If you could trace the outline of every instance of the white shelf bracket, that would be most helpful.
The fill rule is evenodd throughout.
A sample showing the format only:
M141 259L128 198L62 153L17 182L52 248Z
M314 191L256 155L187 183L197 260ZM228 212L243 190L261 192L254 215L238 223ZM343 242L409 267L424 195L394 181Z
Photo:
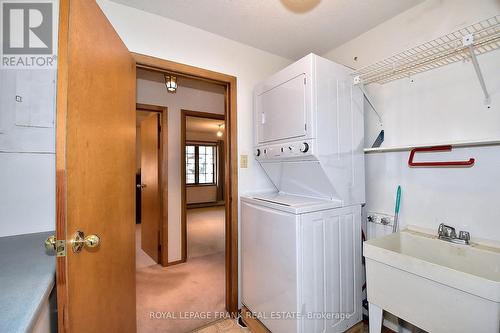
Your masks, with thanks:
M359 76L355 76L353 79L353 84L358 86L362 92L365 98L377 116L379 121L381 128L383 124L382 119L376 108L374 103L370 95L367 91Z
M487 106L491 104L491 99L487 90L483 75L482 74L477 58L474 51L474 38L472 34L468 34L463 37L463 46L468 48L474 68L485 97L484 102Z

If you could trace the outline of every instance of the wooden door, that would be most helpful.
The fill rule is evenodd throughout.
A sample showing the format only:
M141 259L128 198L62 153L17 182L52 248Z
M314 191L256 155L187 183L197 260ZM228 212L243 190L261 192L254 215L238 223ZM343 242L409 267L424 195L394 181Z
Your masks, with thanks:
M159 113L152 112L149 116L142 121L140 125L141 147L141 185L142 189L141 194L141 247L155 262L159 262L160 217L161 219L160 200L159 171L159 151L160 147L159 132Z
M61 0L60 5L57 105L56 160L57 214L56 237L66 242L66 256L58 257L56 274L58 298L59 332L136 332L135 287L135 220L135 63L129 52L94 0ZM100 245L96 248L84 248L78 253L73 253L71 240L77 230L100 237Z

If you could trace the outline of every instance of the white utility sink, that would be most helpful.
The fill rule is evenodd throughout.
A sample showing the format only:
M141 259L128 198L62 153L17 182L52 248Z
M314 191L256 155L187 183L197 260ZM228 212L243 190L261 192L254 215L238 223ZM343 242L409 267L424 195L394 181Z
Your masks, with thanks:
M408 230L404 230L394 234L364 242L363 248L366 261L366 273L370 323L370 332L380 332L383 309L414 325L429 332L500 333L500 249L477 245L459 245L440 240L435 236Z

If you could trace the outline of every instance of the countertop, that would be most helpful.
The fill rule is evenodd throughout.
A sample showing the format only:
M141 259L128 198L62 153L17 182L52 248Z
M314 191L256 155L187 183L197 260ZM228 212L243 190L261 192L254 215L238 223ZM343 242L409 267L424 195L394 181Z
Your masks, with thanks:
M7 332L12 333L29 331L37 318L40 306L49 296L55 282L55 256L50 256L45 253L44 240L54 232L46 232L5 237L0 237L0 332Z

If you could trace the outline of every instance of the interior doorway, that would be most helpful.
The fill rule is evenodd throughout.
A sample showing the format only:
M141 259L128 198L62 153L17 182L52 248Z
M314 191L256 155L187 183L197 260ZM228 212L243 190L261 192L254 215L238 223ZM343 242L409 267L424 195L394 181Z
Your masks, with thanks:
M115 331L134 330L136 322L136 284L134 243L135 169L135 107L136 69L145 68L185 75L219 83L225 87L227 140L226 189L226 247L226 308L234 315L238 310L238 261L237 244L238 228L236 117L236 77L129 52L95 1L60 2L60 38L58 56L56 152L56 239L63 243L73 238L75 230L85 231L85 235L97 235L103 240L99 250L83 254L67 251L65 256L57 257L57 287L60 331ZM102 300L88 307L88 303L97 293Z
M224 150L225 158L225 187L227 190L224 194L226 204L225 209L225 281L226 286L225 299L226 297L225 306L227 311L232 315L237 315L238 311L238 199L238 184L237 180L238 174L237 122L237 79L233 76L213 71L191 66L132 52L132 55L136 63L137 70L142 69L157 71L161 73L168 73L181 75L219 84L225 87L225 133L226 145Z
M231 101L234 89L233 81L223 82L205 77L138 64L136 88L138 108L138 119L142 118L137 129L138 146L137 151L141 151L141 168L137 188L141 195L141 225L137 237L139 242L149 242L137 248L136 278L138 332L162 331L167 332L187 332L205 325L219 318L237 314L237 226L236 214L232 211L237 209L228 198L235 194L233 180L236 173L233 154L235 139L229 120L235 117ZM158 219L159 214L144 202L147 191L153 188L145 181L147 172L146 165L155 165L155 154L144 150L144 143L152 136L145 133L154 133L154 122L163 123L158 133L166 138L158 141L158 156L162 156L164 164L160 169L166 174L157 171L159 181L163 180L165 190L159 193L163 216ZM192 149L192 181L186 185L186 115L190 112L197 114L190 118L199 120L194 126L211 128L208 132L191 130L188 136L189 149ZM146 214L145 209L152 210L150 216L155 216L158 244L145 223ZM158 311L169 314L169 320L154 320L149 314ZM151 104L163 105L165 109L165 121L155 108ZM195 313L197 318L178 318L183 313ZM170 62L147 57L146 61L158 61L169 66ZM158 255L162 261L154 262L154 249L158 249ZM204 110L209 112L187 111L183 109ZM188 238L188 227L191 231L192 238ZM206 138L209 131L213 137ZM143 160L149 156L149 162ZM189 214L185 211L189 205ZM165 125L167 118L169 128Z
M181 151L184 158L181 162L182 192L182 253L184 261L192 258L219 253L223 256L224 250L225 227L224 223L225 199L224 194L225 190L225 161L224 146L225 118L224 114L218 114L188 110L181 110Z

